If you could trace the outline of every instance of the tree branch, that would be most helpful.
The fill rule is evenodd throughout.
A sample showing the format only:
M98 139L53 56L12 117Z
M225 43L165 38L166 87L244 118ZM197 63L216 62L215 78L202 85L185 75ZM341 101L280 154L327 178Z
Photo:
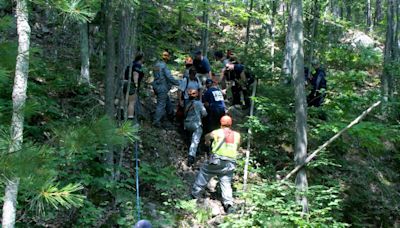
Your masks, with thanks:
M339 132L327 141L316 150L310 155L309 155L303 163L297 166L288 174L282 179L282 181L286 181L288 179L299 170L313 159L320 151L326 147L340 136L340 135L353 126L358 123L369 113L376 107L380 105L381 101L379 101L375 103L354 120L346 127Z

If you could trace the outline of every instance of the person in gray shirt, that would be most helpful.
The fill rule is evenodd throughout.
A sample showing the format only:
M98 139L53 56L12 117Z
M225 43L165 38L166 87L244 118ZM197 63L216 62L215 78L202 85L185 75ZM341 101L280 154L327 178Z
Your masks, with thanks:
M189 102L185 109L185 115L184 126L185 130L189 132L191 136L191 143L189 148L188 165L189 166L193 165L194 163L197 150L203 132L202 125L202 118L207 116L207 112L202 102L197 99L199 95L198 90L194 89L190 89L188 92L189 96Z
M165 115L172 116L173 114L173 109L168 93L172 85L179 85L179 81L173 78L170 71L165 63L170 59L170 55L168 51L164 51L162 55L162 60L158 61L155 65L153 71L154 80L152 84L155 94L157 97L157 104L154 118L153 125L157 127L161 127L161 120Z

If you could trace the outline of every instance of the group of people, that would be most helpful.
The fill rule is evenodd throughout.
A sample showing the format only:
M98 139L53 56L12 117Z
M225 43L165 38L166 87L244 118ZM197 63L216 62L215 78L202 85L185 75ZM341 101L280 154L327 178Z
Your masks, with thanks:
M244 66L238 63L230 51L225 58L221 52L216 52L214 57L224 65L218 74L212 73L209 60L199 51L195 52L194 56L185 58L185 69L182 80L178 80L173 77L167 63L171 57L169 51L163 51L160 60L156 62L153 68L153 80L152 85L157 101L153 122L154 127L169 127L170 121L175 117L174 108L168 93L173 85L178 86L178 110L182 110L182 126L186 135L190 136L187 163L188 167L194 164L200 141L205 133L204 138L205 144L210 146L210 158L202 165L192 189L192 196L198 199L210 179L215 175L219 178L222 192L223 204L227 213L232 211L233 202L231 182L236 165L237 150L240 144L240 134L232 129L232 118L226 114L226 92L229 88L232 93L232 104L245 106L249 104L242 102L243 98L240 93L248 88L241 81L245 81ZM142 66L143 62L143 55L138 55L131 66L132 78L132 84L129 94L128 118L133 118L136 107L137 96L143 76Z
M177 112L181 113L181 125L190 140L188 152L187 165L192 166L195 162L197 151L204 132L204 141L206 145L211 146L209 159L202 165L192 188L192 197L198 198L210 179L215 175L219 178L222 194L224 208L228 213L232 211L233 202L231 182L236 165L237 152L240 144L240 134L232 129L232 118L226 114L226 107L225 103L228 89L231 93L231 105L240 106L246 109L250 104L249 91L254 78L229 50L225 56L220 50L214 53L215 60L222 64L221 70L216 70L217 74L212 72L209 60L199 51L195 52L193 58L188 56L185 60L185 69L182 80L178 80L173 77L167 65L171 57L169 51L163 51L160 60L155 63L153 70L153 80L152 85L157 101L153 122L154 127L167 127L176 116L168 93L173 85L178 86L178 103ZM324 98L324 91L326 87L325 72L315 60L312 64L314 69L311 73L311 77L307 78L309 74L305 68L306 79L312 86L312 91L307 98L309 106L320 106ZM143 55L138 55L133 62L131 70L132 74L132 84L129 96L128 118L133 118L136 107L137 96L143 76L142 66L143 62Z

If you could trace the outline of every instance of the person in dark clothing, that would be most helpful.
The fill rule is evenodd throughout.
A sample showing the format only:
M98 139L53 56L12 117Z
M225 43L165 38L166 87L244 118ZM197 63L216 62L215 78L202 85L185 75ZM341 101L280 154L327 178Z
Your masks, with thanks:
M196 75L202 82L203 86L206 80L207 79L212 78L211 69L211 67L208 59L206 58L208 57L203 56L201 51L197 51L196 53L195 51L195 57L193 61L193 65L196 69L197 74Z
M207 122L206 130L205 128L207 134L208 133L219 128L221 126L220 125L219 121L221 117L225 115L226 109L222 92L211 79L207 79L206 82L207 91L204 93L203 98L204 105L206 108L208 114L206 124Z
M131 73L131 84L129 89L128 106L128 118L131 119L134 117L135 111L137 111L137 109L136 105L138 101L138 94L141 83L144 77L144 73L142 69L142 67L144 59L142 54L138 54L135 58L132 64ZM128 66L125 71L125 80L129 80L129 76L130 66Z
M245 71L245 66L241 64L234 61L227 64L226 65L226 70L224 76L226 81L231 85L227 86L231 88L232 96L232 105L243 105L244 108L248 108L250 105L249 90L247 81L248 82Z
M307 98L308 106L313 106L318 107L322 105L325 97L325 91L327 87L326 76L325 70L321 68L319 62L317 61L312 61L312 66L314 69L311 74L312 77L310 82L312 87L311 93L309 94Z

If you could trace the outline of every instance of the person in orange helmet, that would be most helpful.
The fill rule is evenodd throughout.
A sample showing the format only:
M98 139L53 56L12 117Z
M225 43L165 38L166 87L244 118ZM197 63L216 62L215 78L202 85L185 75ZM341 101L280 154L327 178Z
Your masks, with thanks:
M231 183L236 166L237 155L240 144L241 137L239 133L231 129L232 125L232 118L226 115L220 118L221 128L213 131L205 136L205 143L210 144L213 139L210 159L203 164L197 176L192 188L192 196L197 199L201 197L201 193L211 178L215 176L218 177L222 193L223 205L226 213L230 213L234 212L232 190Z

